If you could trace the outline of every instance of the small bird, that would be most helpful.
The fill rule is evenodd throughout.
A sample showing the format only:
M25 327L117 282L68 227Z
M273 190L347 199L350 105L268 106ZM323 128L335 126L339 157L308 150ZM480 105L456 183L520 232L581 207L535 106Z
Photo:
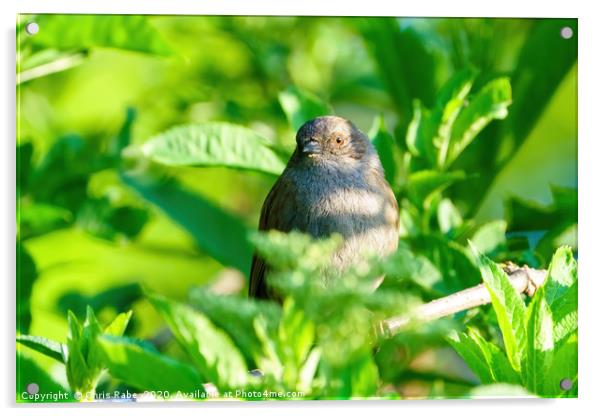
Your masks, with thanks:
M369 253L384 256L395 251L398 245L399 209L393 192L384 177L384 173L378 154L367 136L348 120L337 116L320 116L303 124L296 134L296 147L285 169L272 188L263 204L258 229L263 231L272 229L287 232L295 230L306 233L315 238L327 237L338 232L343 238L343 244L333 256L331 264L335 269L343 269L353 264L364 254ZM268 267L263 259L256 254L253 259L250 274L249 297L276 299L266 285L266 275Z

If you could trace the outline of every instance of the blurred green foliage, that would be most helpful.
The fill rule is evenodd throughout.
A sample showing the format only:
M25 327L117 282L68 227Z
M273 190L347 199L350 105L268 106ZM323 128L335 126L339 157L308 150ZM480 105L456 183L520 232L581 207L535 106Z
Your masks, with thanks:
M474 19L21 15L18 22L17 273L19 392L28 373L48 389L59 384L75 393L153 389L166 399L179 390L208 395L212 388L303 392L308 398L473 396L530 393L548 397L576 395L576 368L558 366L559 361L576 365L576 328L569 327L576 312L576 273L569 250L556 252L546 287L527 303L508 290L494 265L467 246L492 259L546 267L556 249L566 243L576 251L576 38L562 39L560 29L569 25L577 35L576 19ZM336 248L338 238L316 242L300 234L253 234L263 199L292 151L296 129L309 118L331 113L348 117L371 136L401 208L400 250L386 260L367 259L363 269L349 270L340 284L326 286L311 276L323 274L328 252ZM483 281L501 301L381 340L370 329L378 320ZM254 248L270 260L276 271L270 279L284 304L244 300L246 277ZM564 276L571 276L570 291L561 303L549 298L553 284ZM558 378L572 378L574 390L560 392ZM40 24L40 32L32 37L24 31L29 20ZM386 279L375 293L370 282L385 273ZM550 341L550 327L568 336ZM118 325L120 330L102 330L99 321ZM450 361L448 341L471 369L455 355ZM481 383L504 383L495 388L478 387L475 374ZM522 370L543 365L544 371ZM458 331L454 342L447 334Z

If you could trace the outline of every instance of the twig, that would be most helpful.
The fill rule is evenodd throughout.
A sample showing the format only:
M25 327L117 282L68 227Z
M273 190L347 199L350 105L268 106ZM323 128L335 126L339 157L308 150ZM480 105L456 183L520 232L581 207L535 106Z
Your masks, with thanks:
M392 336L409 326L410 323L431 321L482 305L492 302L490 295L483 283L476 286L430 302L420 306L408 314L390 318L381 322L377 330L381 336L388 337ZM504 265L504 270L508 275L511 284L518 293L525 293L532 296L543 283L546 274L544 270L533 269L526 266L520 267L513 264Z

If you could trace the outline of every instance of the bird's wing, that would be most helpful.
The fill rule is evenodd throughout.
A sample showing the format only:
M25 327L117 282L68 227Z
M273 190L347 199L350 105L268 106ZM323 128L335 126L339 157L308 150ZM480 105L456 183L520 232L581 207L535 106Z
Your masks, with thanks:
M290 184L284 176L281 176L274 185L266 198L262 208L258 230L263 231L273 229L286 232L291 230L293 221L295 217L295 201ZM266 298L268 297L267 287L265 283L265 275L267 274L268 268L264 260L255 253L253 257L250 274L249 293L249 297Z

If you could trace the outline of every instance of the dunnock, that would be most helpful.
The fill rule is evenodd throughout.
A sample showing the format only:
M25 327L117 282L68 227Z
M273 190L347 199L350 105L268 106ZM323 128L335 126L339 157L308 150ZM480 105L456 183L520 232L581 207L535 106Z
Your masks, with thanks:
M295 230L309 234L315 238L326 237L334 233L342 235L344 242L332 258L332 266L338 269L344 269L368 253L384 256L396 250L398 243L399 210L394 194L385 179L377 152L368 138L348 120L334 116L322 116L306 122L298 131L296 137L297 146L285 169L269 193L263 205L259 223L259 230L273 229L285 232ZM249 297L274 298L266 286L265 278L268 268L263 259L255 255L251 267L249 291Z

